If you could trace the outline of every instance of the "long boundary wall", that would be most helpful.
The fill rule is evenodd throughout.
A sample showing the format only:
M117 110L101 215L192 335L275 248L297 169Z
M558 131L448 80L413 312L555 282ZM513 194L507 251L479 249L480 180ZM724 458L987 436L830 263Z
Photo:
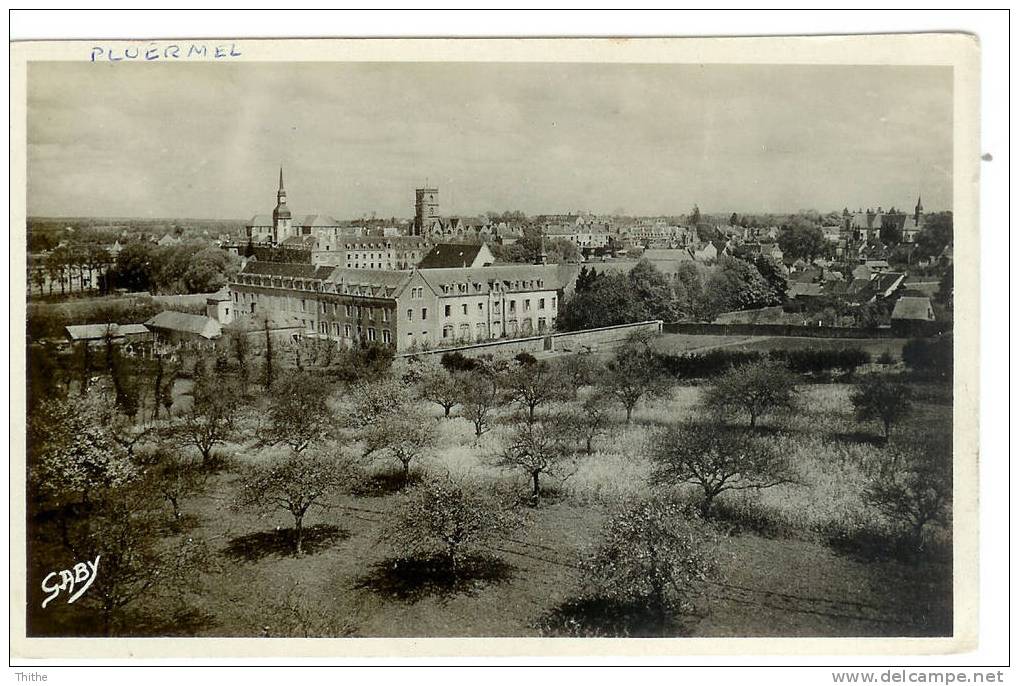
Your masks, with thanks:
M596 346L621 342L634 331L645 330L655 334L663 332L663 323L660 319L643 322L537 336L499 340L467 345L432 349L433 350L400 353L396 356L406 358L431 355L440 355L450 352L459 352L467 356L487 354L502 355L523 352L531 353L549 351L579 352L586 346Z
M791 337L843 338L881 338L926 337L941 335L952 332L952 322L902 321L895 321L890 328L860 328L771 324L722 324L700 323L668 323L663 326L664 333L697 335L768 336Z

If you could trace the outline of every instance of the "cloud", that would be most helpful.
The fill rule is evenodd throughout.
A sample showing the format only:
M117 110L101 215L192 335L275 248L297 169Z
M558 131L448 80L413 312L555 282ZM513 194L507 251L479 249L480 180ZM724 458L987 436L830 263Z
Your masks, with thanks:
M288 192L296 211L352 216L375 211L381 216L409 216L413 210L413 188L427 179L440 185L443 209L462 213L515 208L534 213L582 208L606 212L620 206L638 214L681 213L697 202L704 211L787 211L802 207L905 206L921 191L930 209L951 207L952 123L951 70L946 68L800 66L366 63L101 64L35 63L28 70L29 213L52 215L89 214L241 218L272 209L278 165L286 164Z

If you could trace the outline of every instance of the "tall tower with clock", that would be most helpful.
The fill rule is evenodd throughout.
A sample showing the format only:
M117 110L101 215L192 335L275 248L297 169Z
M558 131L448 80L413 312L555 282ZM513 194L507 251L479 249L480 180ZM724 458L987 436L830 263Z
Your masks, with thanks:
M279 179L279 188L277 194L277 205L273 211L273 242L278 244L291 235L292 227L292 220L291 213L287 205L287 199L283 179L283 170L281 165Z

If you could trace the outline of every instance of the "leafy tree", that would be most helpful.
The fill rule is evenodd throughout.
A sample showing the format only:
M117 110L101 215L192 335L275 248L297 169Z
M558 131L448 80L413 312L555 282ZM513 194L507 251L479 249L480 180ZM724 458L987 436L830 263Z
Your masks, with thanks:
M390 346L374 342L361 341L357 346L339 351L331 363L330 374L340 380L350 383L381 380L389 375L394 359L394 351Z
M546 361L529 363L516 363L502 379L502 384L508 401L517 405L526 416L527 422L535 422L537 408L553 402L566 399L567 393L564 380L558 369Z
M787 276L783 267L775 258L767 255L759 255L753 260L753 264L770 289L772 295L771 299L777 304L785 300L789 285Z
M606 371L601 376L599 384L606 396L613 398L623 406L626 412L626 424L630 423L633 411L640 400L664 397L671 388L671 381L655 355L648 345L639 341L637 337L631 336L626 343L618 348L614 357L607 365Z
M793 408L796 378L784 368L776 364L765 362L745 364L735 367L719 376L712 384L705 389L703 404L723 416L744 414L749 417L749 425L752 430L760 417Z
M654 481L677 484L686 483L700 487L702 494L700 509L703 516L710 516L714 499L721 493L730 490L762 489L795 481L795 475L786 458L767 444L746 431L717 424L692 424L675 425L658 436L652 449L652 460L655 466Z
M581 257L581 252L577 245L573 242L567 239L561 238L556 238L546 242L546 256L549 263L579 262Z
M402 408L397 412L386 413L365 427L360 434L365 443L365 456L387 455L401 462L404 482L409 479L411 461L420 457L435 445L437 434L434 423L417 408L412 406Z
M600 392L594 392L586 398L580 408L565 416L567 427L573 436L584 445L586 454L590 455L593 450L593 442L596 437L609 431L609 424L611 420L610 405L610 399Z
M595 356L589 353L579 353L566 356L559 363L559 372L564 380L568 394L575 399L579 388L593 384L599 372L599 365Z
M204 371L195 376L191 392L192 402L186 410L179 414L172 431L182 447L193 447L199 452L204 466L209 467L213 462L213 452L217 445L223 445L234 436L236 415L238 411L237 390L222 380L214 378Z
M950 211L925 214L922 228L917 237L917 250L921 256L935 257L941 254L945 247L953 241L953 215Z
M267 515L283 509L294 517L294 554L299 557L303 554L303 526L306 515L312 507L323 507L323 500L350 483L352 473L348 463L322 452L313 450L303 454L291 451L251 466L243 477L234 505L238 509L251 509Z
M108 636L116 633L124 621L124 610L139 599L162 596L182 598L187 592L198 590L202 572L211 566L211 557L204 541L193 535L185 535L177 539L164 537L164 515L148 491L132 483L120 485L100 501L95 502L85 515L67 519L61 537L65 546L76 560L98 560L98 571L94 583L80 601L97 606L101 632Z
M165 445L160 445L149 455L144 458L145 472L148 488L166 501L170 506L176 521L183 519L182 500L201 491L207 483L207 474L198 468L191 460L185 459Z
M864 494L865 501L894 523L905 527L917 551L923 549L925 528L932 523L947 525L950 521L952 496L952 465L950 440L937 446L932 441L920 439L919 444L891 447L895 454L888 467L873 477Z
M879 231L880 241L887 245L896 245L902 242L903 233L902 232L902 224L895 221L883 221Z
M892 382L883 376L869 375L859 383L850 397L859 421L880 420L883 426L885 442L889 439L891 426L908 415L911 410L911 390L908 386Z
M121 432L122 425L100 387L93 387L85 396L75 400L56 400L43 402L27 418L27 435L29 482L34 492L41 497L47 497L61 504L76 503L88 504L103 497L103 493L132 481L137 477L137 468L131 460L132 441Z
M954 269L948 269L942 277L939 284L938 289L934 296L934 301L939 304L949 309L952 309L954 298Z
M740 259L722 255L719 259L719 267L708 278L703 288L704 296L697 313L704 319L713 319L720 312L752 309L779 304L784 296L776 294L773 285L768 283L754 265Z
M416 371L418 392L422 398L436 404L443 409L445 418L449 418L452 410L459 404L460 396L459 384L452 374L442 364L435 361L434 356L427 356Z
M547 417L535 422L517 422L506 444L497 456L496 465L504 468L523 470L531 480L531 504L537 507L540 497L540 479L543 474L563 482L576 472L577 466L567 442L569 438L568 428L561 417Z
M249 363L252 356L251 343L248 330L242 324L235 322L225 327L226 340L230 351L237 362L240 386L240 391L247 394L250 371Z
M376 381L364 381L356 383L351 386L348 394L352 402L349 418L352 425L359 429L369 426L388 416L405 412L411 405L411 397L405 386L399 381L391 379Z
M674 321L679 317L675 306L673 289L665 275L647 259L641 258L629 273L628 277L633 289L634 296L643 304L650 317L668 322Z
M903 346L902 357L903 361L910 369L945 380L951 380L953 371L954 361L953 336L943 336L931 340L917 339L911 339Z
M588 282L584 290L577 290L563 302L557 324L563 331L570 331L644 321L651 319L646 305L640 301L627 275L614 273L599 274Z
M205 293L217 291L228 283L229 279L236 275L240 268L239 258L226 251L215 247L209 247L197 251L192 254L183 278L185 289L187 293Z
M265 340L265 347L263 353L264 358L263 367L263 386L268 393L272 388L277 375L277 363L274 351L274 345L271 333L270 324L270 319L267 314L263 321L264 334Z
M706 222L700 221L695 224L696 232L698 240L703 243L716 241L719 237L719 232L713 225Z
M615 514L605 527L599 545L581 564L586 582L596 596L616 599L628 604L636 604L649 612L660 630L666 626L671 613L685 609L701 583L709 579L717 566L714 560L714 537L706 526L684 514L679 506L660 499L651 499L629 505Z
M285 443L295 453L303 452L314 440L325 437L330 427L331 413L327 402L331 391L327 382L317 374L306 372L292 372L279 379L273 386L272 400L268 409L268 425L263 433L263 441L270 445Z
M519 525L519 520L499 499L456 478L448 476L430 479L415 487L400 499L380 537L382 542L391 544L398 550L406 554L427 556L438 555L442 557L452 578L456 580L461 572L462 562L468 555L487 548L490 543L511 532Z
M492 413L500 404L497 380L482 374L465 373L458 376L460 391L459 400L462 416L473 424L476 436L479 437L492 428Z
M127 243L118 255L115 261L115 281L117 285L130 291L147 291L153 289L153 280L156 267L156 256L154 247L146 242L137 241Z
M804 221L792 222L781 230L777 239L779 247L788 259L802 259L808 262L824 254L826 247L826 240L821 229L811 223Z
M691 211L689 216L688 221L691 226L696 226L700 224L702 220L701 213L698 206L695 204Z

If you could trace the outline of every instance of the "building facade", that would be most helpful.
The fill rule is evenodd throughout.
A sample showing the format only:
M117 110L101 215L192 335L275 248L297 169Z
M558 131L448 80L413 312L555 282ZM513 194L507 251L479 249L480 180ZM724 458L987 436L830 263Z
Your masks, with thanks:
M551 332L554 328L563 287L557 265L517 265L418 270L372 270L293 264L250 262L229 286L236 316L253 318L289 316L298 319L308 337L328 338L346 346L376 342L403 351Z

